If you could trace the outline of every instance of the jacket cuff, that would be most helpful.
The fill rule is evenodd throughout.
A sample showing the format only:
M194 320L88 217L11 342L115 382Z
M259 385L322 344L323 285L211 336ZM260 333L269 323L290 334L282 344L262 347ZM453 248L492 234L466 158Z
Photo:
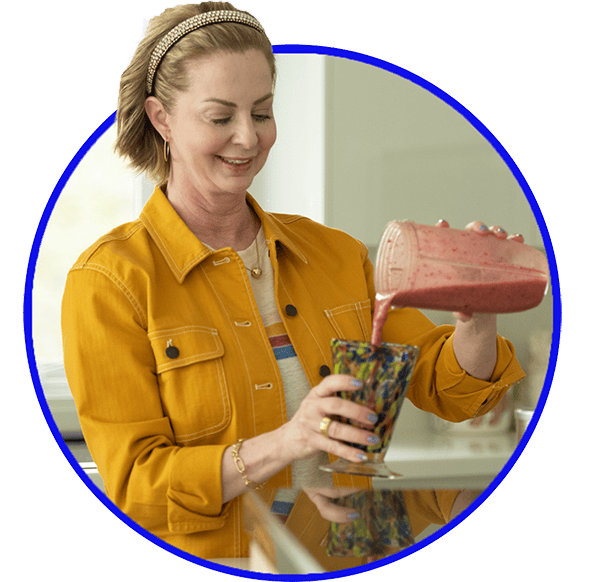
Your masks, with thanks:
M496 340L497 356L496 365L489 381L482 380L469 375L459 364L454 353L452 335L444 344L440 352L437 369L444 369L444 374L437 374L438 378L444 377L444 384L437 387L439 393L461 402L460 408L466 412L467 418L471 418L483 415L495 406L510 387L523 378L525 374L518 363L513 345L507 340L499 335Z
M174 533L190 533L217 529L224 526L231 506L231 501L223 505L221 471L222 457L228 444L191 447L183 447L175 454L170 471L169 488L167 493L169 530Z

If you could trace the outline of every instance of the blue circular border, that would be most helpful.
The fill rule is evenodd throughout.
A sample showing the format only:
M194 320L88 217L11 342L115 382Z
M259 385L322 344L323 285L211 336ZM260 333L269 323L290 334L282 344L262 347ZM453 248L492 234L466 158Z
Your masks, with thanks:
M31 374L37 396L45 418L56 441L69 463L94 495L111 511L134 530L160 547L189 561L217 571L242 577L265 580L320 580L347 576L377 568L396 561L417 551L443 536L469 516L498 486L515 464L532 435L547 400L557 361L562 315L557 264L548 229L534 195L514 161L490 131L472 114L453 98L431 83L405 69L380 59L351 51L322 46L293 44L273 46L275 54L315 54L339 57L361 62L389 71L418 85L437 96L459 113L484 136L505 162L520 185L531 207L541 233L548 259L552 284L553 304L553 325L551 347L548 367L542 392L530 423L517 447L502 470L483 493L464 511L454 520L420 542L392 556L364 566L323 574L289 575L264 574L222 566L181 551L146 531L115 506L94 484L81 468L64 441L52 416L44 395L36 364L32 330L32 298L33 284L40 246L49 218L64 187L80 162L90 149L115 121L116 113L112 114L99 126L78 151L61 176L44 210L34 238L27 269L24 296L24 326L26 350Z

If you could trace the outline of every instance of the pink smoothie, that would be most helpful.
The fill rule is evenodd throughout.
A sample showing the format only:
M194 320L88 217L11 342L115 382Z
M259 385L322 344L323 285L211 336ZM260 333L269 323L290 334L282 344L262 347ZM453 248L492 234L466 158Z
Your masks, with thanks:
M380 295L378 294L375 302L372 326L372 330L371 343L378 346L381 344L383 327L387 319L388 312L394 298L393 295Z
M524 311L539 305L543 298L547 280L537 277L529 277L520 280L472 284L470 285L452 285L418 289L409 291L401 291L394 294L382 295L378 294L375 304L371 342L376 345L381 344L382 329L387 317L388 311L391 306L441 310L445 311L469 313L510 313Z

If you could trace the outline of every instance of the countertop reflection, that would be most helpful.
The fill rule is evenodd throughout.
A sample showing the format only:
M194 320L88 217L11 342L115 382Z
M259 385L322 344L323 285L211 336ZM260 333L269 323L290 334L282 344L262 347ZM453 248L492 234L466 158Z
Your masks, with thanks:
M416 490L421 491L468 489L485 490L502 470L515 450L517 439L514 433L465 435L444 435L425 433L390 447L384 463L401 477L392 479L372 478L372 489L342 489L326 491L319 497L319 491L306 488L299 491L288 515L279 515L272 510L280 491L267 487L259 491L251 491L244 495L243 523L251 541L249 558L212 560L217 563L244 570L281 574L297 574L314 573L351 568L403 550L423 537L413 536L404 501L410 506L410 497ZM84 471L102 492L102 482L84 441L66 441L67 446ZM354 517L350 519L338 519L336 511Z

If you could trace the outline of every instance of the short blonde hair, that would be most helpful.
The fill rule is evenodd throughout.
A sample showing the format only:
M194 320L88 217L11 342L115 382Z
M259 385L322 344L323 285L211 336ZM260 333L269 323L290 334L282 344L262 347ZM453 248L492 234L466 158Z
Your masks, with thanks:
M161 136L151 123L145 111L145 102L148 95L146 88L146 78L150 56L154 48L169 31L183 21L202 13L218 10L238 10L228 2L204 2L200 4L181 5L166 10L150 21L144 38L140 43L130 64L121 76L117 114L117 138L114 150L120 155L128 158L132 167L141 173L145 173L159 184L165 184L169 175L170 163L164 159L163 151L164 143ZM270 67L273 83L276 75L275 59L270 41L264 34L246 25L228 22L206 26L189 33L172 46L166 54L156 72L154 79L153 95L160 101L167 112L172 111L175 103L176 92L186 90L189 85L186 66L191 60L220 51L239 53L254 49L262 50Z

